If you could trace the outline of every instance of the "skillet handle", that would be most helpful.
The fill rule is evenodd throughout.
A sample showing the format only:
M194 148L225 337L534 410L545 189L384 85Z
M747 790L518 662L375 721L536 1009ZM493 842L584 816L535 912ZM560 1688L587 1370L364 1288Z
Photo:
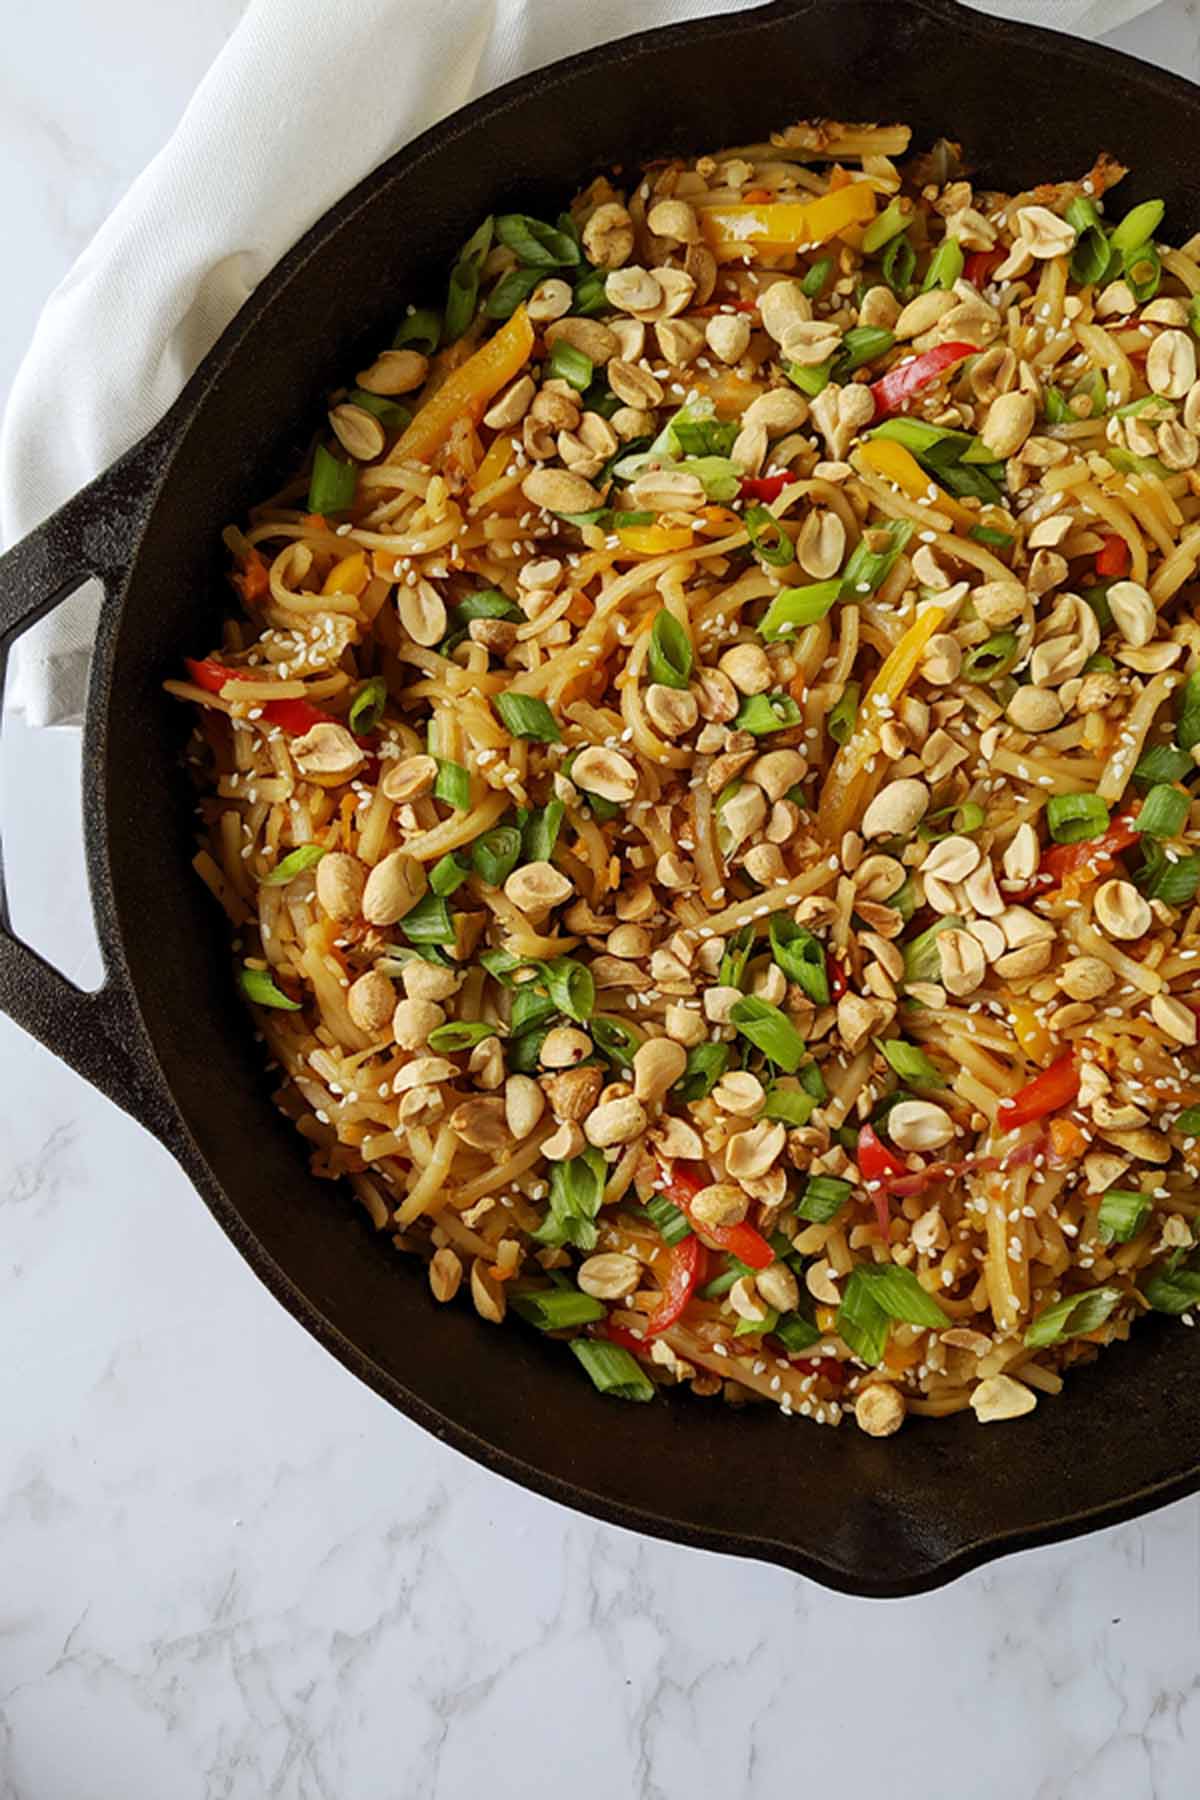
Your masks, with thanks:
M0 694L9 655L19 636L63 602L90 576L103 583L106 607L117 605L163 466L164 435L156 432L139 444L0 558ZM90 993L80 989L16 936L12 926L0 855L0 1010L124 1109L154 1125L159 1104L136 1060L137 1027L131 999L116 973L120 959L99 930L105 973L104 985Z

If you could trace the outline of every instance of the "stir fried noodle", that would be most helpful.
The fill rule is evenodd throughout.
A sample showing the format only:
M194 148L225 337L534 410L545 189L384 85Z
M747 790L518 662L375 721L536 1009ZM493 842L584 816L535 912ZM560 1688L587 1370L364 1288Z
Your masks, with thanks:
M226 536L242 606L213 653L166 687L195 709L189 753L202 821L196 869L230 917L241 984L318 1175L344 1179L397 1248L424 1258L439 1302L466 1286L478 1314L562 1335L598 1389L637 1401L671 1384L888 1434L909 1414L1019 1417L1150 1308L1185 1318L1196 1298L1200 828L1191 786L1200 760L1200 240L1171 249L1159 237L1163 204L1108 205L1119 165L1012 196L977 188L949 143L909 160L906 128L817 123L689 162L655 164L628 193L598 179L553 223L512 213L487 219L462 250L443 311L409 310L392 345L336 395L301 475Z

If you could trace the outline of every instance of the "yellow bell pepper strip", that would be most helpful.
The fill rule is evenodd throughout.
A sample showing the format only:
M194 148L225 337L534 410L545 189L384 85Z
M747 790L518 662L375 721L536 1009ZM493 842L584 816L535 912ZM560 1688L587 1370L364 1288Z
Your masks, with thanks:
M907 498L930 506L946 514L956 523L970 530L977 522L977 517L937 485L923 469L909 450L896 441L880 438L862 443L852 454L851 461L856 468L878 474L898 488Z
M443 383L417 413L396 444L390 460L397 461L409 459L427 463L443 445L455 421L466 414L477 424L492 399L519 374L531 356L536 336L522 304L509 320Z
M655 525L620 527L616 534L623 548L637 555L654 556L690 549L694 543L694 535L690 527L669 527Z
M1039 1021L1035 1009L1030 1005L1014 1001L1009 1008L1015 1036L1021 1049L1030 1060L1040 1066L1046 1065L1050 1060L1055 1045L1050 1033Z
M837 754L824 788L818 812L818 829L828 841L839 844L845 831L857 822L860 800L867 781L866 765L878 751L876 722L882 709L893 709L914 677L929 639L941 628L945 618L945 609L933 604L921 612L886 658L860 707L855 732Z
M700 215L702 231L718 261L730 261L758 251L774 254L790 250L808 250L825 243L848 228L874 218L876 208L874 191L865 183L852 183L808 202L734 203L704 209Z
M513 457L518 439L511 432L500 432L493 440L474 473L470 477L468 485L473 493L478 493L502 478Z
M365 552L357 551L341 559L332 566L324 580L321 592L325 595L344 594L361 595L370 577Z

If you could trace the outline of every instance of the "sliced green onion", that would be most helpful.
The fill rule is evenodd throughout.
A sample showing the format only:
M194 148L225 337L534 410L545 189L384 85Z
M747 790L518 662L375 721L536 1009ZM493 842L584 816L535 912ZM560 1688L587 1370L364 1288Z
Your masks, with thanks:
M436 895L427 893L398 923L401 931L411 943L450 944L455 943L455 929L445 899Z
M534 1075L539 1071L542 1047L549 1033L549 1026L543 1025L515 1036L507 1047L506 1061L510 1072Z
M652 681L679 690L686 689L693 666L693 652L687 630L671 612L664 607L656 616L651 632L647 658L647 668Z
M579 265L582 260L581 248L572 235L526 215L506 214L495 219L495 234L498 241L513 250L522 264L544 270Z
M863 253L870 256L906 229L912 218L912 205L897 196L891 200L887 207L870 221L863 232L862 247Z
M535 981L525 981L517 986L512 1003L510 1019L511 1031L514 1036L520 1036L537 1026L542 1025L558 1012L557 1005L548 993L542 991L539 983Z
M720 1298L729 1292L739 1279L746 1277L752 1277L755 1272L750 1266L731 1256L726 1267L715 1277L699 1290L700 1298L708 1300Z
M522 831L523 854L526 861L550 861L556 845L565 811L564 802L552 799L544 807L534 811L526 821Z
M964 658L961 671L963 679L975 684L990 683L1009 673L1018 659L1018 638L1014 632L1001 632L971 649Z
M1193 334L1200 337L1200 295L1192 294L1189 299L1188 306L1188 319L1189 327Z
M576 316L590 317L608 310L606 287L608 270L589 269L577 279L571 311Z
M492 828L473 841L471 848L471 861L477 873L491 887L500 888L516 866L522 854L522 834L516 827L501 825Z
M1087 659L1081 672L1085 674L1098 672L1113 673L1116 666L1111 658L1102 654L1095 654Z
M920 1047L899 1039L882 1041L879 1046L888 1064L900 1079L918 1086L941 1088L946 1086L946 1080L928 1056Z
M1148 242L1154 235L1160 225L1165 212L1165 202L1160 199L1153 199L1135 206L1120 222L1112 232L1110 240L1112 249L1123 254Z
M765 505L757 504L747 509L742 518L749 536L752 550L760 562L770 567L785 567L795 559L794 544L772 512Z
M664 1194L655 1194L646 1204L645 1211L667 1245L673 1246L692 1234L691 1226L680 1208Z
M1188 1136L1200 1136L1200 1106L1194 1106L1181 1112L1174 1124L1174 1128Z
M745 1037L773 1063L790 1074L795 1074L808 1053L803 1039L787 1017L778 1007L756 996L745 996L730 1009L729 1020L741 1035Z
M1200 741L1200 668L1189 676L1179 696L1177 718L1176 741L1181 751L1191 751Z
M430 355L438 346L442 332L442 322L439 314L430 308L414 308L409 311L401 323L393 339L393 348L411 347Z
M568 1243L585 1252L593 1250L599 1237L595 1221L600 1208L608 1171L602 1152L590 1147L575 1158L554 1163L551 1174L547 1216L538 1230L531 1234L541 1244L556 1248Z
M859 326L851 328L844 333L840 350L835 358L835 373L839 380L884 355L893 348L896 340L893 333L885 328L876 326Z
M440 1054L457 1052L473 1047L489 1038L500 1036L500 1028L497 1024L484 1021L449 1021L433 1029L428 1036L428 1047Z
M846 684L837 702L827 717L827 729L832 740L840 746L846 744L853 735L857 718L861 689L860 683L852 681Z
M470 870L453 851L445 855L430 869L428 878L431 891L437 896L445 898L454 892L469 876Z
M1179 856L1165 850L1155 838L1143 839L1144 863L1133 879L1141 892L1149 899L1158 898L1168 905L1179 906L1191 903L1200 888L1200 855Z
M511 692L495 695L494 704L504 725L513 737L552 743L562 741L559 728L547 703L539 697Z
M636 1358L623 1347L590 1339L576 1338L571 1340L569 1346L600 1393L616 1398L637 1402L648 1402L654 1399L654 1384L641 1368Z
M318 444L315 449L307 499L307 511L327 517L350 509L354 503L358 478L357 464L340 460L322 445Z
M590 358L568 342L560 339L552 348L547 367L550 377L563 380L582 394L591 385L595 368Z
M816 299L823 293L835 268L833 257L824 256L811 265L801 281L801 290L808 299Z
M1101 1201L1097 1217L1098 1232L1104 1243L1128 1242L1138 1235L1148 1219L1152 1206L1151 1197L1137 1190L1123 1190L1113 1187L1106 1192Z
M1134 770L1133 781L1143 788L1162 783L1174 783L1195 772L1196 765L1186 751L1167 745L1160 744L1151 747L1144 752Z
M793 385L810 398L817 397L830 382L834 368L835 358L831 357L821 364L815 365L802 365L792 362L784 363L784 372Z
M760 636L766 641L771 642L794 635L797 630L817 622L826 616L838 599L842 589L841 577L800 587L784 588L777 593L757 627Z
M363 683L357 691L349 709L347 720L348 727L355 735L364 736L374 731L382 718L388 694L387 684L383 676L375 676Z
M475 315L483 264L491 248L493 233L493 218L487 217L462 247L459 258L451 272L445 314L445 333L448 342L455 342L466 333Z
M513 1311L527 1322L544 1331L560 1330L593 1322L605 1316L606 1309L601 1302L572 1287L510 1295L509 1303Z
M886 1316L895 1321L936 1329L949 1325L951 1320L940 1304L926 1289L912 1270L892 1264L858 1265L851 1274L846 1291L847 1295L857 1281L868 1286L875 1303Z
M1131 251L1126 252L1123 259L1124 278L1138 304L1143 305L1153 298L1160 286L1162 273L1161 263L1157 249L1152 243L1146 243Z
M743 478L743 471L727 457L711 455L685 458L680 466L699 480L709 501L724 504L737 498Z
M915 913L917 906L916 883L910 874L901 886L885 903L900 913L902 919L906 924L910 922Z
M993 528L981 525L973 526L968 535L973 539L985 545L1001 549L1007 549L1013 544L1014 538L1012 534Z
M922 292L937 289L952 289L963 273L964 258L961 246L956 238L946 236L939 245L930 262L922 287Z
M812 1222L823 1224L828 1223L835 1217L852 1193L852 1183L841 1179L822 1175L810 1176L796 1210L799 1217Z
M971 835L985 824L986 815L982 806L975 802L967 802L938 809L927 815L918 828L918 837L926 841L935 842L952 835ZM944 827L938 824L939 819L949 821Z
M889 1330L889 1317L880 1304L869 1281L860 1279L863 1270L856 1268L850 1273L837 1314L836 1330L853 1354L867 1366L876 1366L882 1362L886 1349Z
M1134 473L1144 476L1152 476L1160 480L1170 480L1171 472L1158 457L1139 455L1113 444L1104 446L1102 453L1114 468L1123 473Z
M718 969L718 985L741 987L747 964L753 949L755 938L754 927L752 923L744 927L729 939Z
M475 619L511 619L523 617L518 606L497 589L484 589L468 595L449 610L447 635L439 646L441 653L447 654L468 635L467 626Z
M1024 1342L1027 1346L1039 1348L1052 1346L1094 1331L1107 1320L1121 1298L1121 1290L1115 1287L1102 1287L1066 1296L1044 1308L1038 1313L1025 1333Z
M1052 795L1048 800L1044 811L1050 835L1056 843L1067 844L1088 840L1101 836L1109 827L1110 817L1107 804L1094 793Z
M514 986L513 977L516 971L529 966L527 961L501 949L488 949L479 954L479 962L491 975L503 985L510 988Z
M1154 1310L1178 1316L1189 1312L1200 1303L1200 1270L1182 1268L1154 1276L1146 1285L1144 1292L1145 1298Z
M682 455L689 458L727 458L738 435L738 424L734 421L676 417L671 426L671 431Z
M350 402L375 416L386 429L401 429L409 423L412 417L411 409L396 401L392 397L373 394L363 389L352 389L349 395Z
M1073 412L1066 398L1057 388L1051 386L1046 388L1044 398L1044 408L1047 421L1051 424L1061 424L1075 422L1077 416Z
M849 598L876 591L891 571L911 537L914 527L909 520L892 520L886 526L872 526L855 547L846 565L842 579L843 593ZM868 537L883 537L888 541L882 550L868 547Z
M802 1127L807 1124L818 1103L816 1099L801 1088L775 1083L768 1087L759 1117L764 1119L781 1121L792 1127Z
M1134 829L1140 833L1159 838L1173 838L1180 835L1188 816L1191 798L1178 788L1167 784L1158 784L1150 789L1134 822Z
M1071 277L1081 285L1096 284L1103 280L1111 257L1111 251L1100 214L1093 201L1085 195L1078 195L1066 209L1065 220L1075 229L1077 236L1070 264Z
M591 969L585 964L569 957L561 957L541 965L541 971L550 997L558 1010L577 1022L585 1022L590 1019L595 1006L595 985Z
M242 993L256 1005L281 1010L294 1011L301 1010L300 1004L281 991L267 971L246 967L239 972L238 980Z
M773 959L788 979L797 983L809 999L821 1006L829 1004L830 995L825 948L819 939L788 915L778 912L771 914L768 931Z
M945 915L937 920L904 947L904 979L906 986L916 982L930 983L940 981L940 962L936 941L941 932L950 928L962 928L963 920L956 915Z
M908 236L902 233L893 238L888 244L881 259L881 271L884 280L893 293L900 297L906 296L912 282L916 264L916 253Z
M484 306L484 315L491 319L502 320L510 318L520 304L524 302L545 277L545 270L540 267L525 267L505 273L492 289Z
M766 1335L774 1332L779 1322L779 1313L773 1308L767 1307L762 1320L756 1320L740 1317L733 1333L734 1338L753 1335Z
M317 844L307 844L299 847L281 859L270 873L262 879L260 885L267 887L284 886L309 869L316 865L326 853L325 847Z
M458 811L467 811L470 807L470 774L466 767L452 760L439 757L437 775L434 788L434 797L446 803Z
M819 1066L811 1059L802 1064L797 1073L801 1087L820 1104L830 1097Z
M685 1103L692 1104L708 1096L728 1068L731 1053L729 1044L723 1043L703 1042L688 1049L685 1071L676 1083L674 1090Z
M798 705L790 696L782 694L756 694L744 698L733 723L734 729L746 731L757 737L790 728L800 723L803 716Z
M774 1328L772 1335L792 1354L801 1353L820 1341L823 1335L815 1323L798 1311L780 1317Z
M634 1055L644 1039L623 1020L596 1014L590 1021L589 1030L596 1048L609 1060L622 1069L632 1068Z

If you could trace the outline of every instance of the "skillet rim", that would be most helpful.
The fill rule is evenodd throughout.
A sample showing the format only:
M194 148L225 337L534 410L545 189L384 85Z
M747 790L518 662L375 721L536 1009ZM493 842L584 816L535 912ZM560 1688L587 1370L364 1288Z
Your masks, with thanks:
M775 0L768 6L640 32L548 65L471 102L381 163L313 224L268 274L212 347L162 421L123 461L143 489L143 516L120 589L104 612L91 672L84 739L84 812L88 867L98 924L122 1025L137 1041L135 1061L147 1084L129 1106L177 1158L228 1237L273 1296L338 1360L384 1400L452 1448L541 1495L611 1524L690 1547L771 1561L839 1592L864 1597L899 1597L928 1592L995 1558L1120 1523L1200 1490L1200 1464L1137 1488L1120 1498L1080 1508L1025 1527L974 1536L902 1575L848 1566L778 1538L705 1525L625 1502L549 1472L458 1423L391 1374L327 1318L254 1233L201 1152L168 1082L146 1025L117 910L108 832L109 802L107 739L119 627L142 536L194 415L236 358L246 335L284 287L299 278L332 235L355 218L397 175L413 175L430 158L451 154L458 140L531 93L546 97L578 72L618 66L681 41L743 39L786 19L837 13L843 0ZM1155 89L1200 115L1200 90L1184 79L1115 49L1062 36L1047 29L974 13L948 0L856 0L860 7L886 7L890 21L923 15L997 50L1052 47L1059 60L1104 77L1135 69L1143 89Z

